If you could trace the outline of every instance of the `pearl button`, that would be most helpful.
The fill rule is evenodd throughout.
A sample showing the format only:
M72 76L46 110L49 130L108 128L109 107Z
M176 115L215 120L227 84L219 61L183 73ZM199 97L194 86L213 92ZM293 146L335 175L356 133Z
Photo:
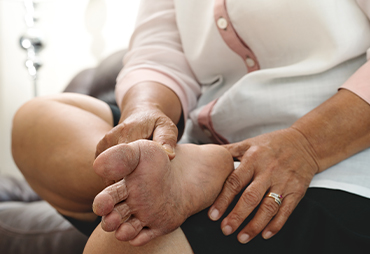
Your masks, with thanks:
M228 22L225 18L221 17L217 20L217 24L219 28L224 30L226 29L228 25Z
M212 133L207 129L204 129L203 131L207 137L210 137L208 138L212 137Z
M254 67L255 66L255 62L252 58L248 57L246 59L246 63L248 67Z

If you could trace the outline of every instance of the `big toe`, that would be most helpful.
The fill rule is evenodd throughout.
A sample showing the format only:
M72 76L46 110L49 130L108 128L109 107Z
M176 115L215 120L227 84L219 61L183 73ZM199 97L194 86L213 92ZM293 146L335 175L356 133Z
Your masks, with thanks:
M100 154L95 160L93 166L94 169L97 174L105 179L114 180L118 180L123 178L131 173L137 166L139 162L140 158L140 151L138 143L134 142L129 144L119 144L115 146L111 147Z

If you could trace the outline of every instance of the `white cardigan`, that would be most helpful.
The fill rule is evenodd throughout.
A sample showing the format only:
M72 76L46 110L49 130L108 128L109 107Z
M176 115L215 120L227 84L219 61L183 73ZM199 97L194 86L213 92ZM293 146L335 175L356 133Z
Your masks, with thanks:
M116 98L120 106L125 92L134 85L143 81L155 81L170 87L180 98L187 122L186 135L192 143L232 143L272 131L288 127L305 114L335 94L340 87L349 89L370 103L370 61L366 62L366 52L370 47L370 1L362 0L282 0L278 1L270 0L142 0L135 31L131 40L130 49L124 60L124 67L117 79ZM370 148L315 176L310 187L322 187L343 190L370 198Z

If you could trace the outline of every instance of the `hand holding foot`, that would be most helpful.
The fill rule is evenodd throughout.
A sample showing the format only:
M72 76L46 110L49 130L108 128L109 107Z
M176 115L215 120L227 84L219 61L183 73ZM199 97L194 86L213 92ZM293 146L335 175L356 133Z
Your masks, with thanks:
M177 156L171 162L161 146L154 142L146 140L140 140L129 144L120 144L107 150L97 157L94 166L96 173L109 180L120 181L108 187L95 197L93 207L95 213L103 217L102 226L105 231L116 231L116 239L123 241L128 241L132 244L137 246L145 244L154 238L168 233L179 227L187 218L211 205L221 190L225 179L233 169L233 161L229 151L217 145L206 145L202 146L187 144L177 146Z

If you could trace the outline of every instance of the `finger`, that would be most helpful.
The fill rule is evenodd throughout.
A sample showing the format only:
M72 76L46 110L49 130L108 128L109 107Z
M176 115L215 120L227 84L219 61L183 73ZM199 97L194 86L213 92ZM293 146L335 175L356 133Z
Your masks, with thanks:
M112 212L107 215L102 217L102 223L101 225L104 231L110 232L114 231L123 223L129 219L131 210L130 210L129 206L125 203L121 203L117 205L116 205Z
M129 241L135 238L140 232L143 228L142 224L139 219L135 218L136 217L131 217L130 219L120 225L115 234L116 238L117 239L121 241Z
M275 200L274 198L268 197L264 197L259 207L257 212L253 218L244 228L238 235L238 238L240 242L244 244L248 242L261 232L278 212L279 210L279 205Z
M282 228L294 210L296 208L302 197L301 197L297 195L290 195L286 197L285 197L280 207L278 212L271 222L270 222L264 230L262 234L262 235L264 239L268 239L272 237L278 233Z
M156 237L157 237L154 230L147 228L146 228L142 230L141 231L134 239L129 241L131 245L136 246L141 246L146 244L152 240Z
M269 186L267 182L263 180L255 179L245 190L238 201L236 205L233 209L221 223L221 228L224 234L229 235L233 233L244 221L250 214L260 203L265 193Z
M100 216L103 216L108 214L113 211L114 208L116 204L124 200L128 197L128 193L125 181L123 178L122 180L114 184L109 186L99 193L95 198L93 202L93 209L94 213Z
M133 142L140 139L148 139L152 136L154 127L154 125L149 118L145 123L135 123L137 122L131 123L123 123L118 138L118 143L128 143Z
M222 146L228 150L232 156L232 157L241 159L246 151L250 148L250 145L245 140L243 141L231 144L223 145Z
M161 119L163 120L159 120L153 134L153 141L157 142L163 146L171 161L175 156L175 148L177 143L178 135L178 131L177 127L172 121L168 119L165 120Z
M98 143L96 147L95 155L95 159L97 157L104 151L108 148L109 148L108 143L108 142L105 137L104 135L103 139L101 139Z
M95 154L95 158L97 157L103 152L109 148L117 144L118 144L119 137L118 133L122 132L121 131L122 125L118 125L105 134L103 138L101 139L97 145Z
M105 134L103 138L99 142L96 148L95 157L98 157L101 153L110 148L118 144L125 143L129 143L141 139L149 139L152 135L153 129L153 125L149 119L145 124L139 124L136 122L124 122L118 125Z
M137 166L140 160L140 149L138 143L134 142L129 144L119 144L106 150L97 157L94 162L93 167L96 173L104 179L113 180L119 180L130 174Z
M250 182L253 177L254 171L252 165L245 162L242 162L228 177L220 194L216 199L214 203L211 207L208 214L211 220L217 220L223 215L227 208L231 203L235 196Z

